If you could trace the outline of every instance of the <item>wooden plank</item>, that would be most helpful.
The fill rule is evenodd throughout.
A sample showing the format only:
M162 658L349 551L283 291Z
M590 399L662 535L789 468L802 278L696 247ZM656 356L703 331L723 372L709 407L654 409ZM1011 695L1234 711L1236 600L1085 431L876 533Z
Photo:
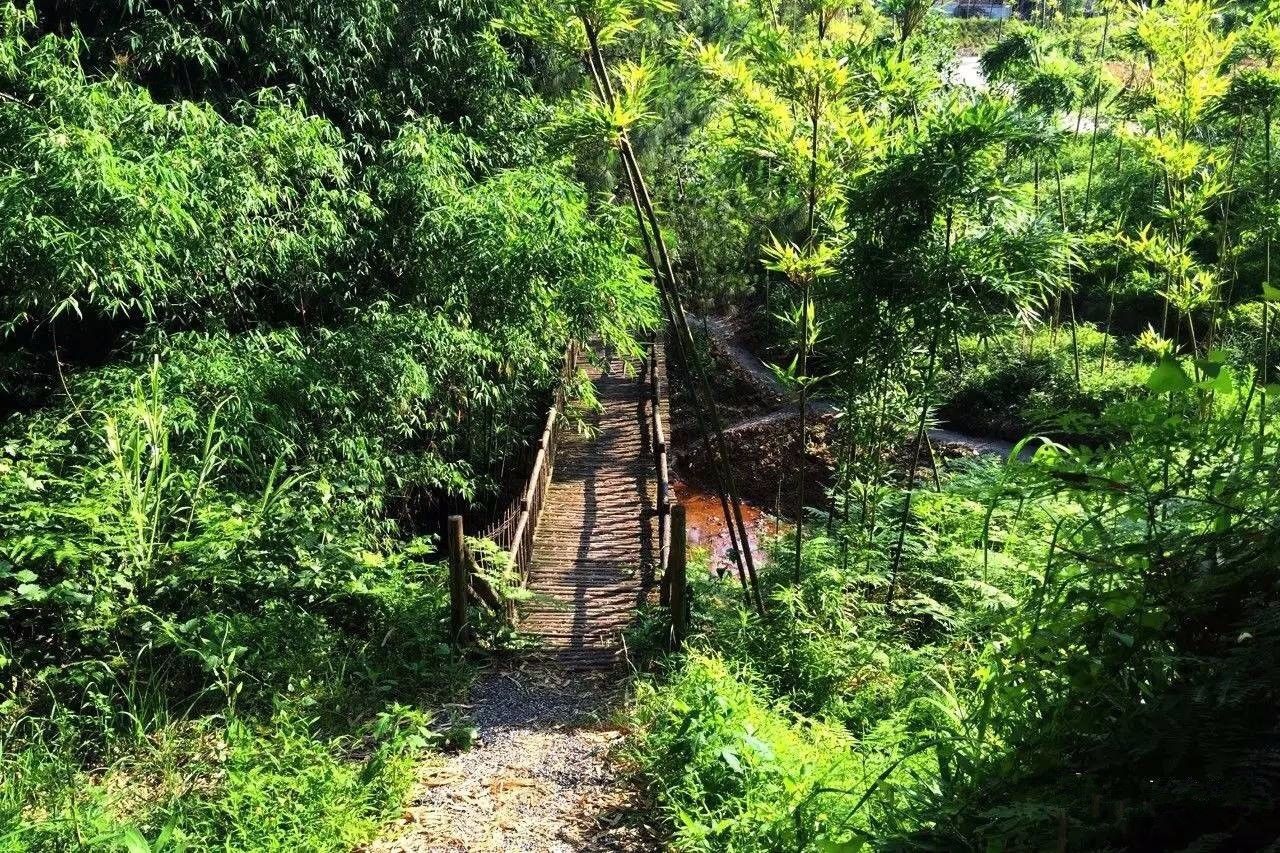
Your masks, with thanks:
M559 440L553 477L547 488L534 542L528 586L540 599L522 604L523 628L541 637L550 652L570 656L587 646L597 654L583 658L565 657L584 663L613 663L621 653L621 633L633 619L636 604L654 599L652 564L659 559L658 471L655 442L666 437L656 410L651 360L642 376L623 376L621 360L613 359L605 372L593 365L586 370L596 387L602 411L591 417L595 435L589 437L566 431Z

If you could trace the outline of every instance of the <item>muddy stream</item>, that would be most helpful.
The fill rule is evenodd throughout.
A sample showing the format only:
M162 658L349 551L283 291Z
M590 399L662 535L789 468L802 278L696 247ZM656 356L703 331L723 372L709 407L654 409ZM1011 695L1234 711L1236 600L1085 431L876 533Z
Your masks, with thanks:
M726 526L721 504L718 495L684 479L678 477L672 484L677 500L686 508L686 529L688 546L707 549L710 569L715 572L732 571L735 564L732 539ZM779 521L751 503L742 500L741 507L755 566L763 565L767 557L763 544L764 537L780 532Z

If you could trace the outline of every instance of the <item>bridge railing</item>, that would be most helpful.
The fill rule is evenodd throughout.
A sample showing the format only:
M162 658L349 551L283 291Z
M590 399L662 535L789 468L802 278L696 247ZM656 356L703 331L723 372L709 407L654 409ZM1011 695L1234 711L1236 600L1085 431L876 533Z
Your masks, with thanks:
M655 568L655 576L659 579L662 604L667 604L669 592L667 573L670 557L671 533L671 508L673 501L669 473L669 453L662 414L664 367L662 360L660 337L656 337L650 347L647 369L649 376L650 410L650 426L657 481L657 532L658 556Z
M517 497L497 520L478 534L479 538L494 542L499 554L470 552L470 559L481 574L491 577L501 577L510 569L521 587L527 584L532 558L534 536L552 474L566 396L565 387L577 370L580 356L580 346L572 342L567 346L562 367L561 378L534 449L535 453L529 475ZM508 619L515 618L514 602L508 601L504 605ZM490 599L489 595L481 593L481 598Z
M682 645L688 631L690 612L690 592L687 579L686 520L684 507L676 500L671 488L669 472L669 454L662 414L663 410L665 367L660 336L654 338L647 363L650 388L650 426L658 489L656 510L659 548L655 576L659 579L660 603L669 608L671 621L668 645L674 650Z

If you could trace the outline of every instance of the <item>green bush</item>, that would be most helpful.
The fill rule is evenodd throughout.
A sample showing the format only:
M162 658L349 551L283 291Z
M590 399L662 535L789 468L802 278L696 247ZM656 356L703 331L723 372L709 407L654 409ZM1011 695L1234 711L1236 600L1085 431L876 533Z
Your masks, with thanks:
M637 735L631 751L654 784L675 828L674 847L681 850L712 850L763 851L816 849L813 844L838 844L851 838L845 798L818 790L824 788L842 789L854 781L860 768L848 767L851 739L839 729L804 720L770 705L751 682L749 673L714 656L690 654L660 689L642 684L636 700Z
M1070 326L1055 331L1040 328L1031 334L1005 334L990 339L964 338L960 346L962 368L953 365L946 396L939 413L954 428L979 435L998 436L1015 442L1030 433L1044 432L1076 439L1088 434L1092 442L1117 437L1101 431L1100 415L1111 405L1138 395L1149 371L1139 363L1128 344L1089 325L1077 325L1073 342ZM1079 383L1075 380L1078 355Z
M355 250L355 223L369 202L355 187L340 134L328 123L266 93L240 108L237 122L227 121L207 105L187 102L166 105L155 102L146 90L118 79L89 80L80 68L76 41L49 36L32 43L24 34L33 20L6 3L0 10L0 84L22 101L0 103L0 148L5 154L0 180L0 204L6 226L0 230L0 261L14 282L0 298L0 333L9 333L63 314L190 321L213 314L231 321L259 312L268 316L331 294L342 261Z
M260 724L239 720L174 726L111 757L104 770L90 776L76 767L75 757L50 744L29 745L23 753L0 755L7 783L0 787L0 851L155 851L216 849L230 851L345 851L375 836L380 826L396 813L412 779L412 767L429 740L426 717L402 707L391 705L359 739L325 738L295 709L281 710Z
M404 3L397 0L339 0L318 6L298 0L267 2L263 0L128 0L69 0L47 8L44 25L58 32L75 25L89 37L87 62L98 72L117 72L148 86L164 99L202 99L227 109L261 89L277 88L349 131L375 139L387 136L410 113L428 112L484 132L512 117L521 92L514 62L504 51L489 26L499 7L490 1Z
M763 579L770 611L763 618L744 608L734 587L700 586L695 593L694 650L638 695L639 760L669 813L680 850L829 850L841 843L900 849L981 849L1067 845L1093 851L1127 843L1168 850L1229 839L1244 849L1268 844L1273 804L1255 793L1273 790L1275 720L1264 711L1278 689L1271 655L1277 642L1274 509L1273 402L1262 404L1247 379L1204 364L1196 381L1189 365L1167 362L1164 371L1187 377L1172 390L1115 403L1103 415L1104 425L1128 435L1116 448L1044 447L1031 460L972 464L943 480L940 492L915 492L900 564L893 559L897 529L870 535L856 517L807 540L799 585L793 582L789 548ZM820 723L790 713L791 707L819 717Z
M1230 309L1224 322L1221 344L1231 355L1232 363L1242 371L1260 371L1263 357L1263 304L1260 300L1238 304ZM1267 363L1271 372L1270 377L1273 381L1280 363L1280 336L1276 322L1277 306L1272 304L1269 311L1270 333L1268 337L1269 350L1267 354Z
M0 850L348 850L371 837L404 798L411 759L426 744L424 716L407 708L453 697L470 670L447 640L447 592L428 508L448 500L492 500L542 421L569 341L599 340L624 356L639 353L633 334L654 324L656 296L613 205L588 195L539 129L552 112L518 71L517 58L537 62L532 44L500 45L490 3L290 3L0 3L0 262L10 283L0 294L0 832Z

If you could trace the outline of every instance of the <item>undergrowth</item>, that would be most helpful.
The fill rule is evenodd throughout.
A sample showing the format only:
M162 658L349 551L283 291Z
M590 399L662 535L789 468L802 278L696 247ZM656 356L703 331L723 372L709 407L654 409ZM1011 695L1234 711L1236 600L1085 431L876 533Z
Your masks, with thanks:
M1262 849L1277 837L1275 721L1265 711L1280 690L1273 661L1280 638L1275 574L1277 489L1274 427L1247 380L1208 392L1216 380L1208 376L1177 391L1142 392L1106 408L1101 417L1128 438L1098 449L1042 443L1032 459L975 460L915 497L899 566L892 522L875 529L855 510L827 528L815 520L796 584L789 540L778 542L763 580L769 607L763 618L743 606L737 586L700 579L694 589L695 626L688 650L637 691L634 756L662 801L679 850L1036 849ZM901 503L901 491L880 491L881 519Z
M132 743L120 744L99 758L90 771L81 768L70 742L41 743L2 758L8 779L0 800L0 821L9 827L0 838L0 850L171 851L209 849L271 851L318 851L348 849L374 836L397 811L410 783L415 759L434 737L423 713L392 704L357 736L326 736L294 706L259 719L217 717L171 723Z
M633 332L653 324L655 295L609 204L597 204L547 130L553 111L494 33L497 4L346 3L0 3L0 413L0 851L349 850L375 836L402 803L414 759L437 743L434 709L466 685L473 663L450 644L446 571L439 535L445 507L485 508L502 502L559 382L567 342L595 340L634 357ZM505 640L497 619L479 617L482 643Z
M1034 332L1007 332L991 338L968 337L960 339L940 413L951 426L974 434L996 436L1014 441L1032 432L1052 434L1063 439L1098 441L1116 437L1103 432L1102 412L1110 405L1133 397L1142 386L1148 372L1129 338L1105 333L1083 322L1072 329L1037 328Z

